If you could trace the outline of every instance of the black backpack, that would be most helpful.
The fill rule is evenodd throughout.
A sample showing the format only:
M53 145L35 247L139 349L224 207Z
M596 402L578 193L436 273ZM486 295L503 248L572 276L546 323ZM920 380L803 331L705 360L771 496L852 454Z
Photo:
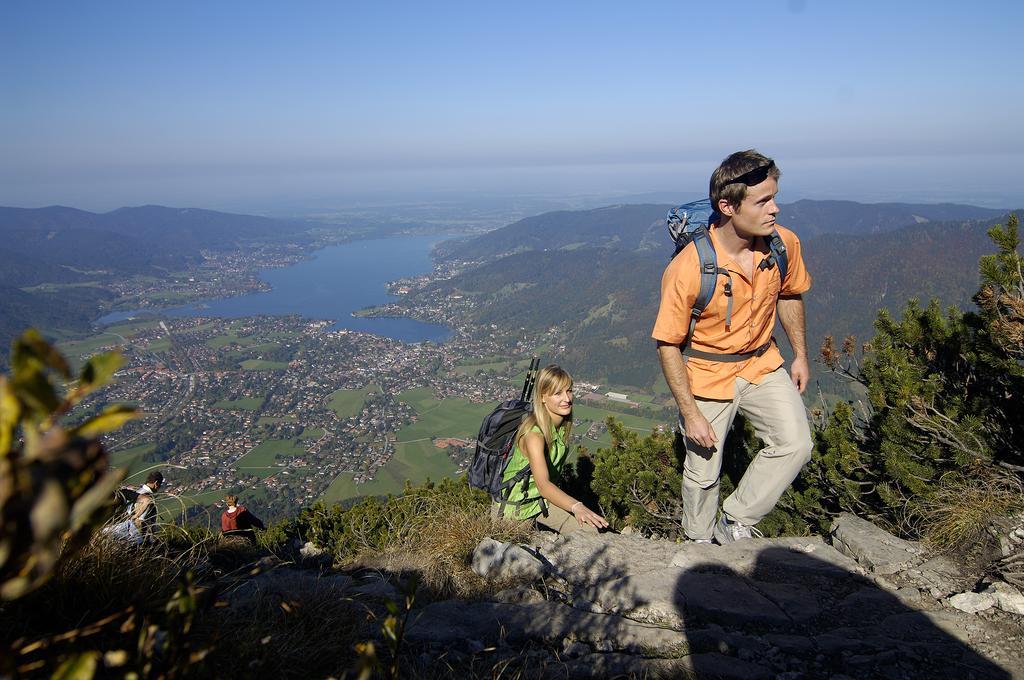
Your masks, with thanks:
M473 458L467 473L468 484L472 487L486 491L494 501L501 503L502 512L512 490L517 484L527 484L531 469L526 467L507 482L502 480L511 457L515 442L515 435L524 417L532 411L531 400L540 360L535 356L531 362L520 397L502 402L483 419L477 438L477 442Z

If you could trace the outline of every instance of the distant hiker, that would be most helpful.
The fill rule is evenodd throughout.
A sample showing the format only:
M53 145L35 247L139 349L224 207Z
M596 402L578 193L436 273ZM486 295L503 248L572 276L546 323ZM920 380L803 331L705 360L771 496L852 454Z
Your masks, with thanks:
M244 506L238 504L238 496L230 494L225 497L226 509L221 516L221 530L224 535L238 535L254 539L253 528L264 529L264 524Z
M567 460L567 447L572 427L573 381L568 373L556 365L550 365L540 370L532 400L532 412L524 418L516 433L514 448L503 477L508 482L525 468L530 468L530 473L522 482L513 486L504 507L505 516L516 519L530 521L559 533L568 533L579 530L594 532L609 525L605 519L559 488L562 470ZM494 503L495 511L500 512L500 504Z
M662 278L660 307L653 331L663 372L677 404L686 445L682 487L683 523L686 536L694 541L726 543L751 537L755 525L771 510L811 456L812 444L805 408L800 397L809 380L803 295L812 286L796 235L776 223L779 172L774 161L751 149L729 155L714 172L710 182L710 201L715 212L709 235L717 255L716 286L710 304L690 322L701 282L701 258L692 242L669 263ZM733 493L724 501L722 514L716 523L724 441L737 412L744 414L765 446L753 459ZM788 376L782 367L784 360L771 335L778 316L795 354ZM769 247L776 232L782 241ZM776 253L781 253L786 261L777 263Z
M153 497L163 484L165 478L160 471L152 471L148 476L146 482L135 491L123 490L123 495L131 497L127 510L127 518L121 522L105 529L104 533L119 539L134 543L138 545L148 540L152 540L157 521L158 509Z

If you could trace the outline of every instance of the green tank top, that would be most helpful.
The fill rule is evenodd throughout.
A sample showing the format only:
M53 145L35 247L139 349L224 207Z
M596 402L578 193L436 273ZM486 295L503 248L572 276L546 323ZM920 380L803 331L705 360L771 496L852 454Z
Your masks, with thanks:
M504 511L505 516L521 520L533 518L541 513L540 494L532 474L524 483L520 482L511 489L509 499ZM563 432L561 428L555 428L552 443L545 456L548 467L549 478L557 485L561 483L560 472L566 459L567 449L563 439ZM503 476L503 481L509 481L521 470L530 466L525 452L521 451L517 443L514 449L508 465ZM540 427L534 426L531 431L541 435Z

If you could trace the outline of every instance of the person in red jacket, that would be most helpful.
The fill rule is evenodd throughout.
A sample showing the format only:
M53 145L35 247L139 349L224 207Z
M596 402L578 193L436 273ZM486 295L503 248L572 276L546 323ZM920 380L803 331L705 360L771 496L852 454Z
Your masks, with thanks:
M243 506L238 504L238 496L229 493L225 499L228 508L221 514L221 530L224 535L238 535L244 532L248 536L253 537L252 530L256 528L265 529L264 524Z

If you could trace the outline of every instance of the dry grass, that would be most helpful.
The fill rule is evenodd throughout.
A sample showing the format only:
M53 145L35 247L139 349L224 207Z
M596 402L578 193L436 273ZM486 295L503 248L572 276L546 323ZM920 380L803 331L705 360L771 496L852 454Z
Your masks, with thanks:
M913 517L920 522L923 536L928 543L941 550L958 550L971 551L982 539L988 526L997 519L1024 510L1024 486L1015 474L992 468L980 468L965 474L948 474L940 482L939 489L925 500L915 504Z
M416 502L416 512L399 512L402 526L386 533L383 540L365 541L352 561L352 565L378 568L394 572L417 572L422 585L435 597L455 597L470 599L493 590L494 586L472 572L470 565L474 549L486 536L505 542L518 542L526 540L532 530L526 523L491 517L486 506L462 506L439 499L410 498L409 502Z
M338 677L354 666L356 659L355 644L372 636L365 609L344 595L341 588L333 586L330 581L299 574L289 579L283 572L276 581L273 573L267 575L264 585L241 598L234 597L231 608L216 608L198 624L197 633L211 641L213 650L205 660L204 671L211 677L305 678Z

